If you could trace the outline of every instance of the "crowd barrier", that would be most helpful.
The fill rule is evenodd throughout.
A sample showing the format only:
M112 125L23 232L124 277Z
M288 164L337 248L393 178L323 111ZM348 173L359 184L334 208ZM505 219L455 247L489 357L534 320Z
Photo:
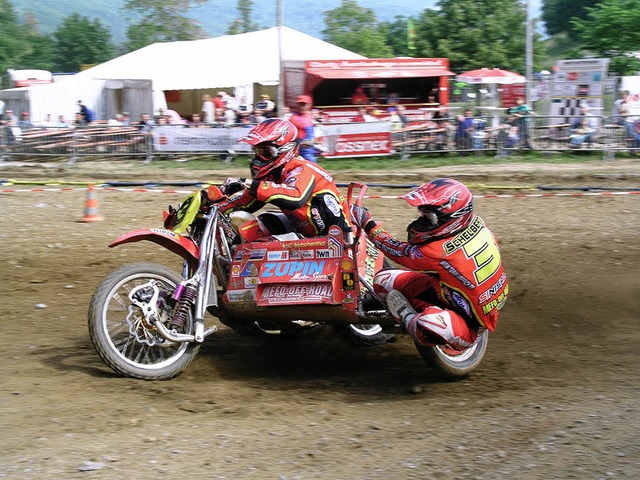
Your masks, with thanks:
M333 124L319 127L319 149L329 158L351 156L368 156L398 154L405 158L413 154L428 154L487 155L508 156L522 149L542 151L556 151L589 150L602 152L604 159L613 159L618 154L640 153L640 122L613 122L606 116L589 116L594 126L593 131L580 131L573 126L580 117L534 116L519 122L510 117L490 115L474 117L474 128L461 137L456 121L434 120L413 123L403 128L396 128L389 122L378 122L363 124ZM253 125L246 124L235 126L206 126L198 127L179 125L157 126L151 127L94 125L75 128L38 127L22 128L4 125L0 133L0 160L25 159L52 156L69 158L70 164L85 156L144 158L147 162L170 155L218 155L227 162L237 155L250 153L250 146L237 142Z

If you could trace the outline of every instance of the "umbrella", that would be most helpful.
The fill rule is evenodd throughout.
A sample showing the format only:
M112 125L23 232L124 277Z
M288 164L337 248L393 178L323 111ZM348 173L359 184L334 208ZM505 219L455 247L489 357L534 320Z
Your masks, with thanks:
M471 84L486 84L491 85L491 96L492 106L496 107L496 85L527 83L527 78L514 72L497 68L482 68L461 73L455 77L457 81L459 81ZM497 120L494 115L494 124Z
M525 76L507 70L483 68L462 73L456 76L456 80L471 84L509 84L524 83L527 81Z

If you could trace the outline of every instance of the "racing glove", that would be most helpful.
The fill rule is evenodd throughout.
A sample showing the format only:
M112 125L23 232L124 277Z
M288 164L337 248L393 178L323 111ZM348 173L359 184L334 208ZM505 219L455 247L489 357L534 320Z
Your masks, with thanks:
M229 196L241 191L246 188L246 178L230 177L220 186L220 190L225 194Z
M367 209L358 205L351 205L351 215L353 223L362 228L368 235L371 230L377 226L376 222L372 218Z

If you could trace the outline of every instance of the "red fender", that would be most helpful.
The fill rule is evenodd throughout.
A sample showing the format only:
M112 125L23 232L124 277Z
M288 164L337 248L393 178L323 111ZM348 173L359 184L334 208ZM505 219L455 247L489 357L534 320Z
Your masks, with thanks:
M122 235L108 245L111 248L124 244L142 241L150 241L159 245L185 259L191 265L198 265L200 252L198 247L190 237L178 235L169 230L152 228L146 228L133 231Z

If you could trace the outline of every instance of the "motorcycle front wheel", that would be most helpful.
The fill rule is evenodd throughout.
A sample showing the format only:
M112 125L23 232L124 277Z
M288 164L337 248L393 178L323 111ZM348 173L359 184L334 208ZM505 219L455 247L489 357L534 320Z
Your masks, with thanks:
M485 330L471 347L463 351L458 351L439 345L432 347L428 347L416 344L418 351L427 364L432 367L440 374L445 377L453 379L462 378L467 376L479 366L485 354L488 343L489 330Z
M160 318L170 320L172 311L163 298L169 298L182 279L179 274L164 266L150 263L142 263L124 266L110 273L98 286L91 300L88 315L88 325L90 337L97 352L104 362L116 372L124 376L146 380L168 380L180 374L191 362L198 352L200 344L190 342L178 343L167 341L160 336L154 327L146 322L140 308L130 301L129 295L132 290L153 280L160 291L160 295L157 307ZM191 313L186 317L185 332L192 332L193 320ZM145 295L142 289L139 295Z

